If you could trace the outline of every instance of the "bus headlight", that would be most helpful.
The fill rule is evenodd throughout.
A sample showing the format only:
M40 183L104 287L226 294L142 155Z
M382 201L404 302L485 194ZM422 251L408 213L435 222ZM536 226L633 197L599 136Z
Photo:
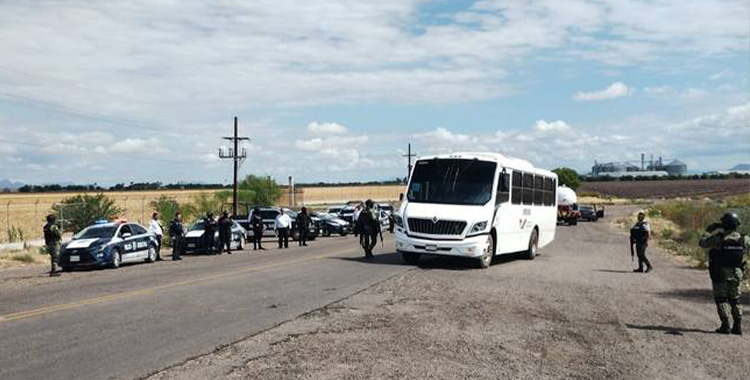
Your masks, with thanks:
M394 215L395 224L399 227L402 228L404 228L403 218L399 215Z
M471 230L470 230L469 234L479 233L484 231L487 227L488 223L487 221L481 221L483 222L478 222L473 225Z

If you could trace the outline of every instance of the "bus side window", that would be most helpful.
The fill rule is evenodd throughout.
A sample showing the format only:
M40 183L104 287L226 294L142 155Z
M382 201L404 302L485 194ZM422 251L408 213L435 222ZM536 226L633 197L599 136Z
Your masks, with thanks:
M512 189L511 200L512 204L519 205L522 203L523 190L522 181L522 173L517 171L513 171L512 176Z
M510 175L504 172L499 175L498 186L496 200L496 205L508 202L510 198Z

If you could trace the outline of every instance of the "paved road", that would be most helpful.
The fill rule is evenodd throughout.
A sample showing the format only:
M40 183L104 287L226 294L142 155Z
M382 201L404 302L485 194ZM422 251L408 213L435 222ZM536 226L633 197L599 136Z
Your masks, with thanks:
M295 247L282 251L272 248L262 253L248 251L216 257L187 257L181 262L166 262L127 266L119 269L69 273L60 278L43 277L41 267L0 273L0 379L127 379L138 378L262 331L304 313L353 294L394 275L411 269L400 264L392 255L374 260L381 264L389 262L394 265L375 265L361 260L355 237L320 239L303 248ZM386 247L379 250L393 251L392 241L386 241Z

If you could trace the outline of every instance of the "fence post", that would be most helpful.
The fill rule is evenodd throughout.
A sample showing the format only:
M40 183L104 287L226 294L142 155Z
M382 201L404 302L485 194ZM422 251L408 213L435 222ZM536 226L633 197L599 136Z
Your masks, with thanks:
M9 211L11 201L9 200L6 205L6 232L9 243L10 241L10 225L9 220L10 222Z

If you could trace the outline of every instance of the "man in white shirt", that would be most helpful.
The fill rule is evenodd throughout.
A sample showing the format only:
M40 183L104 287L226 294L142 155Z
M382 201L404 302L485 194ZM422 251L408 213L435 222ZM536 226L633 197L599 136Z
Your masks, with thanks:
M159 222L159 216L158 212L154 212L151 219L148 230L155 235L158 246L156 247L157 255L157 261L161 261L160 250L162 245L163 231L161 224Z
M278 239L278 243L279 249L288 248L289 234L292 221L290 217L283 212L281 209L279 214L275 220L275 228Z
M359 216L362 210L360 204L356 204L352 217L352 223L353 230L355 237L358 236L359 232L357 226L357 222L359 218Z

